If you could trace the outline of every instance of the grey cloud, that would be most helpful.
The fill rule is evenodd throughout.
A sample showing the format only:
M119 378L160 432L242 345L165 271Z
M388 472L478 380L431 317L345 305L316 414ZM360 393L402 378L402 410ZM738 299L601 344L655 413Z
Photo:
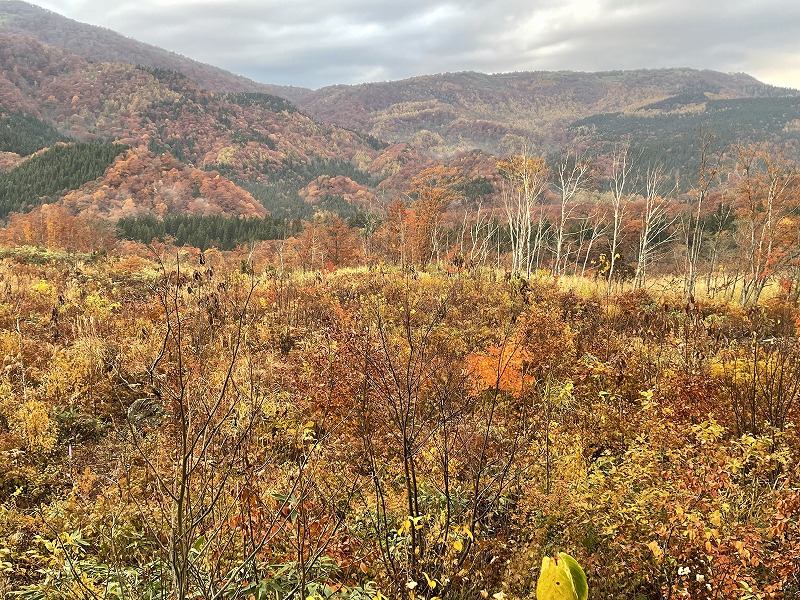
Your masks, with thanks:
M793 0L727 0L724 4L699 0L454 0L450 2L417 0L383 2L374 0L245 0L117 1L111 9L101 0L46 0L45 6L76 19L109 27L127 35L266 82L316 87L332 84L399 78L445 71L477 70L490 72L557 69L594 70L679 66L748 72L773 84L800 86L800 4Z

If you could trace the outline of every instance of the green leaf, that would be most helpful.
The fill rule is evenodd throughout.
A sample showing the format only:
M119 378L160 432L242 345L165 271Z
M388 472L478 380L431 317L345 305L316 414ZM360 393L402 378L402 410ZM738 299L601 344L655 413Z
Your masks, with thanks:
M571 574L578 600L587 600L588 596L588 584L586 576L583 570L577 561L569 555L564 553L560 553L562 560L564 560Z

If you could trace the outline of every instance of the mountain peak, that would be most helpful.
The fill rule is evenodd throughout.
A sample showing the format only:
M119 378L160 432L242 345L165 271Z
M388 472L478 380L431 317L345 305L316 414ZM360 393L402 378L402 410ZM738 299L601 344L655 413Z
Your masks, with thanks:
M259 83L217 67L202 63L156 46L138 41L106 28L82 23L36 5L19 0L5 0L0 3L0 30L18 32L32 37L45 44L63 49L72 54L81 56L90 62L116 62L134 64L146 67L179 71L195 81L202 88L217 92L259 92L280 95L284 87Z

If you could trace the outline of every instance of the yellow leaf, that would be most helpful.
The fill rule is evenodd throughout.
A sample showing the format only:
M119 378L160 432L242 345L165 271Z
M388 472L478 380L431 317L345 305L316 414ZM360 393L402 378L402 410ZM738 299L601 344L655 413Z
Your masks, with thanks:
M423 572L423 574L426 580L427 584L430 589L435 589L437 584L436 581L430 578L427 573Z
M403 535L407 532L410 531L411 526L411 522L409 519L405 519L407 520L404 520L400 527L397 531L398 535Z
M461 552L463 549L463 544L461 540L456 540L452 543L454 548L457 552Z
M652 541L647 544L650 549L653 553L656 559L659 560L663 555L663 551L660 546L656 541Z
M541 600L588 600L588 588L586 576L582 569L575 559L566 553L560 552L552 557L547 556L543 557L542 566L536 588L536 599Z

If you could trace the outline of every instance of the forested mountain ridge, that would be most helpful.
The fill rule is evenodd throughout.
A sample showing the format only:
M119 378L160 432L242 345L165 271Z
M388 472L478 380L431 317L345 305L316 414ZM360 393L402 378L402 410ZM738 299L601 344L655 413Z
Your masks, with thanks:
M137 150L149 168L137 173L137 178L150 177L132 193L128 177L109 172L86 191L94 200L69 203L73 209L94 205L93 214L118 217L139 215L141 206L155 207L151 196L168 182L169 189L194 190L194 196L166 204L169 209L211 211L211 214L228 214L232 207L249 207L239 216L258 216L264 209L253 207L253 193L268 210L289 216L300 216L309 210L298 191L319 177L344 177L373 189L380 183L384 189L403 189L408 178L431 161L408 147L391 148L372 138L312 120L283 98L259 91L209 91L179 71L115 62L94 62L18 33L0 31L0 152L4 152L3 169L19 164L21 159L60 142L119 142ZM236 185L200 186L211 194L203 208L196 201L199 172L234 181ZM39 197L10 200L9 208L40 205ZM178 161L160 160L166 171L159 171L154 157L167 153ZM117 207L98 208L98 201L104 198Z
M453 73L356 86L334 86L315 91L262 85L98 28L73 21L23 2L0 3L0 187L4 188L3 215L60 199L71 211L111 219L182 214L253 217L268 213L298 223L320 213L358 221L367 211L380 220L393 200L411 203L410 184L424 169L447 163L463 178L460 200L450 205L454 215L466 207L499 207L498 158L521 150L554 160L566 147L581 148L603 168L611 145L629 142L632 154L657 161L685 192L697 178L699 130L707 128L717 136L716 153L737 142L780 142L792 155L800 145L800 92L766 85L748 75L686 69L665 69L593 73L553 72L495 74ZM55 189L30 180L34 170L21 170L25 158L60 143L124 144L126 153L79 171L86 175ZM79 156L83 150L49 154L48 159Z
M166 70L182 72L201 89L216 92L260 92L286 98L311 117L390 142L409 142L415 147L441 157L476 149L499 155L513 150L523 140L538 151L554 153L587 130L574 128L574 123L600 115L660 116L668 122L660 137L668 136L687 121L679 118L688 111L701 116L711 103L722 100L755 99L745 113L759 112L762 99L798 97L799 91L767 85L746 74L679 68L597 72L524 72L489 74L466 72L428 75L396 81L330 86L316 90L260 83L135 40L106 29L83 24L19 0L0 3L0 31L18 32L91 62L111 62L138 65L159 71ZM724 113L728 120L711 117L733 137L740 135L738 115ZM616 132L594 127L592 141L608 141ZM688 153L685 140L677 136L668 140L679 155ZM755 131L754 138L769 139L781 134L781 128ZM784 125L800 117L792 111Z
M59 48L92 62L118 62L141 65L147 67L180 71L198 83L200 87L214 91L278 93L284 87L256 82L242 76L127 37L112 30L78 22L32 4L18 0L6 0L0 3L0 31L16 32L34 38L42 43Z
M304 111L317 118L391 141L410 141L444 155L469 147L496 153L507 152L523 140L548 152L561 148L574 136L573 123L599 114L669 114L672 103L684 104L691 97L694 112L703 112L705 102L725 99L798 97L800 91L766 85L745 73L728 74L707 70L674 68L588 73L566 71L487 74L471 72L437 74L396 81L349 86L343 85L326 87L311 93L286 94Z

